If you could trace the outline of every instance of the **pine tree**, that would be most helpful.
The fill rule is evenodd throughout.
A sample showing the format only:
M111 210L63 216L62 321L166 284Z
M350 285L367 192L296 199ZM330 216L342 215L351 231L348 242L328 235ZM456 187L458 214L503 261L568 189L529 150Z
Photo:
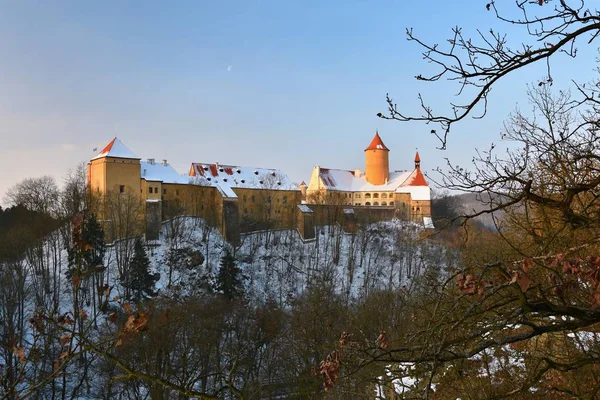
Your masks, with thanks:
M142 240L138 238L135 242L134 249L134 254L129 266L129 282L123 282L130 290L129 299L138 302L144 299L156 296L156 292L153 287L159 278L159 277L150 273L149 269L150 263L146 252L143 246Z
M68 257L69 267L66 272L67 277L70 278L74 275L81 277L88 277L94 272L99 272L103 270L102 266L104 262L106 247L104 240L104 231L93 213L85 214L81 229L73 238L73 245L68 250Z
M88 269L95 269L99 266L103 265L105 252L106 251L104 239L104 231L93 213L91 213L86 216L83 234L82 236L85 248L84 249L85 251L83 257L86 265Z
M244 292L243 283L244 278L241 269L237 267L235 259L228 249L221 259L219 272L217 277L216 290L222 293L227 299L231 300L242 297Z

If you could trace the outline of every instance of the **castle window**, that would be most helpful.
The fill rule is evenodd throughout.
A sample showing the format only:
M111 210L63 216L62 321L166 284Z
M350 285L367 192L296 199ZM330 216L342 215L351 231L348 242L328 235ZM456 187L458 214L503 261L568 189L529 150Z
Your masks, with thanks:
M387 198L387 194L386 193L382 193L381 196L381 198Z
M394 203L395 202L391 201L389 203L390 207L392 205L394 205Z
M154 188L150 187L148 189L150 194L154 192L153 191L152 189Z
M373 204L374 206L378 206L380 204L378 202L374 202Z
M255 201L255 197L253 194L251 198L252 203L256 202Z
M287 196L283 196L282 202L283 204L287 204Z
M385 201L381 203L382 206L386 206L387 204Z
M243 201L247 201L247 195L243 195ZM244 212L247 212L247 208L246 211Z
M359 203L355 203L355 206L359 206L362 204Z
M373 198L379 198L379 194L378 193L374 193L373 196Z
M366 202L365 204L366 206L370 206L372 204L370 202Z
M167 189L163 189L163 194L166 194L167 193Z
M119 191L120 193L124 193L125 191L125 185L120 185L119 187Z
M371 194L370 193L366 193L365 195L365 199L366 198L370 199L371 198Z
M355 196L357 198L361 198L361 194L360 193L356 193Z

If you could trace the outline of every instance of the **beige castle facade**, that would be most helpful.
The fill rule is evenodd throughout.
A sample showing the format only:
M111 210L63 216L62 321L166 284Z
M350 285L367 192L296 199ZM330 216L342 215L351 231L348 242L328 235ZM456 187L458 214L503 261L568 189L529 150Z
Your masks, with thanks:
M157 163L153 158L143 161L122 143L118 138L114 138L101 152L88 163L87 179L90 190L100 201L96 211L107 232L114 232L115 237L120 237L126 223L137 224L142 227L154 221L154 225L177 215L200 216L219 228L227 240L236 241L241 231L290 227L295 225L297 205L301 203L301 192L281 170L212 164L192 163L188 175L181 175L165 160ZM140 221L132 221L130 214L138 215Z
M201 217L218 228L227 240L234 242L239 241L240 233L265 229L298 228L303 237L311 236L311 204L323 206L332 205L365 210L384 209L386 216L410 220L427 225L430 221L430 194L428 185L420 170L420 160L417 152L414 171L408 172L389 172L389 151L377 133L365 153L365 172L337 170L315 167L308 185L302 184L298 187L282 172L276 169L256 168L214 163L192 163L187 175L181 175L165 160L158 162L153 159L141 160L116 137L88 163L87 180L90 191L98 201L94 209L109 235L114 238L131 236L145 230L147 238L158 238L161 222L180 215Z

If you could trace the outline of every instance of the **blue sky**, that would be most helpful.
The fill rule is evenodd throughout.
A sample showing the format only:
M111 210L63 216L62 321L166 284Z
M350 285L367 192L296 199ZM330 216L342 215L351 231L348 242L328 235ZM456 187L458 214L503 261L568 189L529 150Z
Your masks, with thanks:
M411 2L399 1L101 1L0 1L0 153L0 200L8 188L23 178L51 174L60 182L69 168L94 156L92 149L106 144L116 135L141 158L167 159L183 174L192 162L215 162L282 169L295 181L308 180L314 164L332 168L364 168L364 150L377 128L389 149L392 169L409 169L417 147L426 171L443 164L447 156L453 163L468 164L476 147L483 148L498 140L503 121L517 103L526 105L526 84L545 75L542 64L508 79L491 94L489 117L480 121L468 121L456 126L446 151L435 150L438 144L425 124L406 124L378 119L375 114L386 109L385 95L388 91L405 109L418 111L416 96L420 91L440 108L452 100L456 88L444 82L433 85L415 81L414 76L432 70L421 58L419 46L406 40L404 29L411 26L425 41L443 43L455 25L463 26L466 34L501 26L485 8L485 1L469 2L469 7L446 1ZM555 87L568 88L570 79L589 80L594 76L596 49L588 46L575 61L561 57L554 62ZM526 36L516 29L509 34L518 42Z

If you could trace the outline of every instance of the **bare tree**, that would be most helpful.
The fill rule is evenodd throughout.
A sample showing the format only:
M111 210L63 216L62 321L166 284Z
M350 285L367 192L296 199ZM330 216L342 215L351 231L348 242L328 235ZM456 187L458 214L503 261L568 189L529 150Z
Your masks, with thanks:
M552 94L544 84L529 91L533 112L531 116L517 110L506 123L503 137L514 142L513 150L500 152L494 147L475 158L473 171L451 166L446 173L441 171L445 187L486 194L490 208L485 213L503 209L507 214L497 233L481 231L464 239L462 264L448 274L424 275L407 307L413 316L408 332L391 329L375 346L367 345L357 364L411 365L420 383L409 388L411 395L428 397L434 385L450 396L462 393L471 381L474 398L498 398L520 396L534 392L540 397L569 393L574 397L594 398L599 394L600 386L591 383L599 380L600 354L593 349L600 338L596 333L600 318L600 281L599 266L600 208L598 204L600 181L600 154L596 103L573 101L567 93ZM497 366L507 359L523 364L512 372ZM391 375L399 379L408 372L402 368ZM540 343L553 343L553 350L542 347ZM485 378L478 371L488 365ZM454 391L459 381L463 386L458 392Z
M438 67L437 71L429 75L418 74L415 78L420 81L434 82L444 79L457 83L457 100L453 100L448 113L440 113L434 110L420 94L419 99L422 111L421 115L410 115L401 110L388 93L387 98L388 112L377 114L382 118L401 121L421 121L438 125L439 129L430 130L440 141L442 150L446 148L448 135L453 125L469 116L480 119L487 113L487 102L491 89L507 76L529 65L536 63L545 63L546 75L537 84L543 85L552 83L551 58L557 54L562 53L574 58L577 54L576 41L590 44L600 35L600 10L589 1L581 0L570 1L564 0L518 0L514 3L499 4L492 0L485 6L487 11L495 14L496 18L508 25L521 27L530 40L523 43L511 42L507 35L493 30L486 32L478 30L475 39L465 36L461 27L454 28L446 46L426 43L413 33L413 29L407 29L406 33L409 41L417 42L423 49L423 58ZM513 17L513 11L517 11L520 17Z
M59 190L53 177L49 176L43 176L38 178L27 178L7 190L6 197L6 201L11 205L22 205L32 211L40 212L49 215L55 213L59 197Z

